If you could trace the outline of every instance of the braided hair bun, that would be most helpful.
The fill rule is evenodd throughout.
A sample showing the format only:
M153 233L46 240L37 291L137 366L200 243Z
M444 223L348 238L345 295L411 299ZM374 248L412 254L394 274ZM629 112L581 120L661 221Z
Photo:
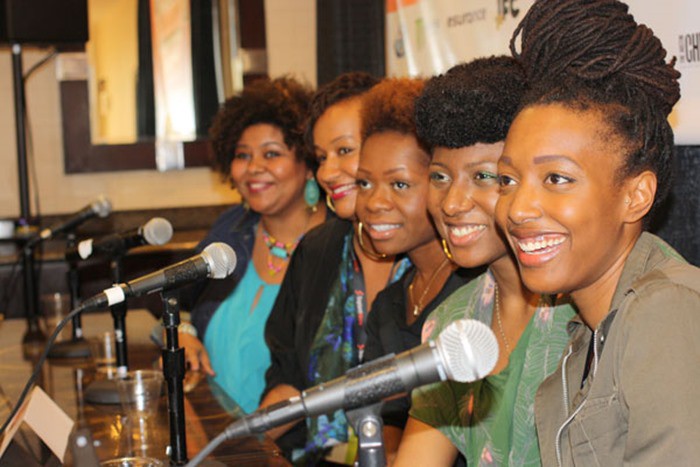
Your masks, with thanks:
M666 52L660 41L647 26L637 23L625 4L617 0L537 0L516 29L510 43L511 52L522 64L530 81L536 82L568 75L588 81L619 77L628 84L655 98L667 115L680 97L679 72L673 67L674 61L666 63ZM521 36L521 53L516 52L516 39Z
M536 0L514 32L510 45L511 53L521 63L532 89L523 100L522 107L539 104L557 103L579 110L595 109L600 111L613 132L621 138L624 161L617 176L621 180L649 169L656 174L658 182L656 196L649 218L657 211L670 189L672 176L673 133L667 119L674 105L680 99L679 72L674 68L675 60L666 63L666 52L660 41L647 26L637 23L625 4L617 0ZM518 37L521 51L517 51Z

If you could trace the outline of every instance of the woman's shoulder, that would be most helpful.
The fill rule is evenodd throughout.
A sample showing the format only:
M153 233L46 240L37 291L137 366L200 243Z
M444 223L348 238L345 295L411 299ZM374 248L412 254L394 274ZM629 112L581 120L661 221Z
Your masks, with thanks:
M459 319L478 319L477 312L477 305L482 302L487 298L484 292L488 285L488 282L492 280L488 273L483 273L457 289L439 305L429 316L424 324L422 340L435 337L449 324Z
M337 218L330 218L307 232L299 243L300 249L323 249L328 248L328 245L341 245L346 235L352 231L352 222Z
M644 233L628 259L629 267L626 263L621 285L625 290L625 295L631 292L640 300L646 300L655 296L663 296L668 302L669 308L675 302L689 296L697 298L700 294L700 268L690 264L668 244L658 237L648 233Z
M237 204L223 211L212 225L206 236L199 244L197 248L201 250L213 242L223 242L235 248L237 244L241 242L241 236L248 233L251 240L252 238L253 229L259 217L257 213L251 211L241 204Z

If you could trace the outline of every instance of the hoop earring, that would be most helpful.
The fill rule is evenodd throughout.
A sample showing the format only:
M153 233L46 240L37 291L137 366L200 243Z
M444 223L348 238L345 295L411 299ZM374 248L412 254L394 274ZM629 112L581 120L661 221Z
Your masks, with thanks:
M336 211L331 198L329 194L326 194L326 204L327 206L331 211L335 213Z
M375 253L371 251L366 248L363 242L363 237L362 233L363 227L361 220L357 227L358 243L363 252L371 259L376 260L380 260L385 259L388 255L381 253Z
M443 237L441 240L441 242L443 250L444 253L449 260L453 260L453 257L450 251L446 241Z

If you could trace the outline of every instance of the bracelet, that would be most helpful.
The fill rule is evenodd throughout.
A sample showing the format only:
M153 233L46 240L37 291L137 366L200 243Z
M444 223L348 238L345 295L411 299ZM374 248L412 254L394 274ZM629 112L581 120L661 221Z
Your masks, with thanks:
M196 330L195 326L188 322L181 322L178 326L178 332L187 334L191 335L195 337L198 337L197 328Z

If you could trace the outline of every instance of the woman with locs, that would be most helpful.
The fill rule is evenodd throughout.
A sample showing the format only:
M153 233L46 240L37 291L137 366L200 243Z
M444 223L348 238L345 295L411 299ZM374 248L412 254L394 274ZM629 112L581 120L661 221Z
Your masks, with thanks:
M534 410L543 465L695 465L700 457L700 392L696 383L700 377L700 269L688 264L664 241L644 230L670 190L674 135L667 118L680 96L678 74L658 39L648 27L637 23L624 3L614 0L536 0L514 34L511 50L524 67L532 87L510 129L498 168L501 188L496 215L517 258L522 279L529 289L548 294L569 293L579 312L570 325L571 341L557 370L540 385Z

